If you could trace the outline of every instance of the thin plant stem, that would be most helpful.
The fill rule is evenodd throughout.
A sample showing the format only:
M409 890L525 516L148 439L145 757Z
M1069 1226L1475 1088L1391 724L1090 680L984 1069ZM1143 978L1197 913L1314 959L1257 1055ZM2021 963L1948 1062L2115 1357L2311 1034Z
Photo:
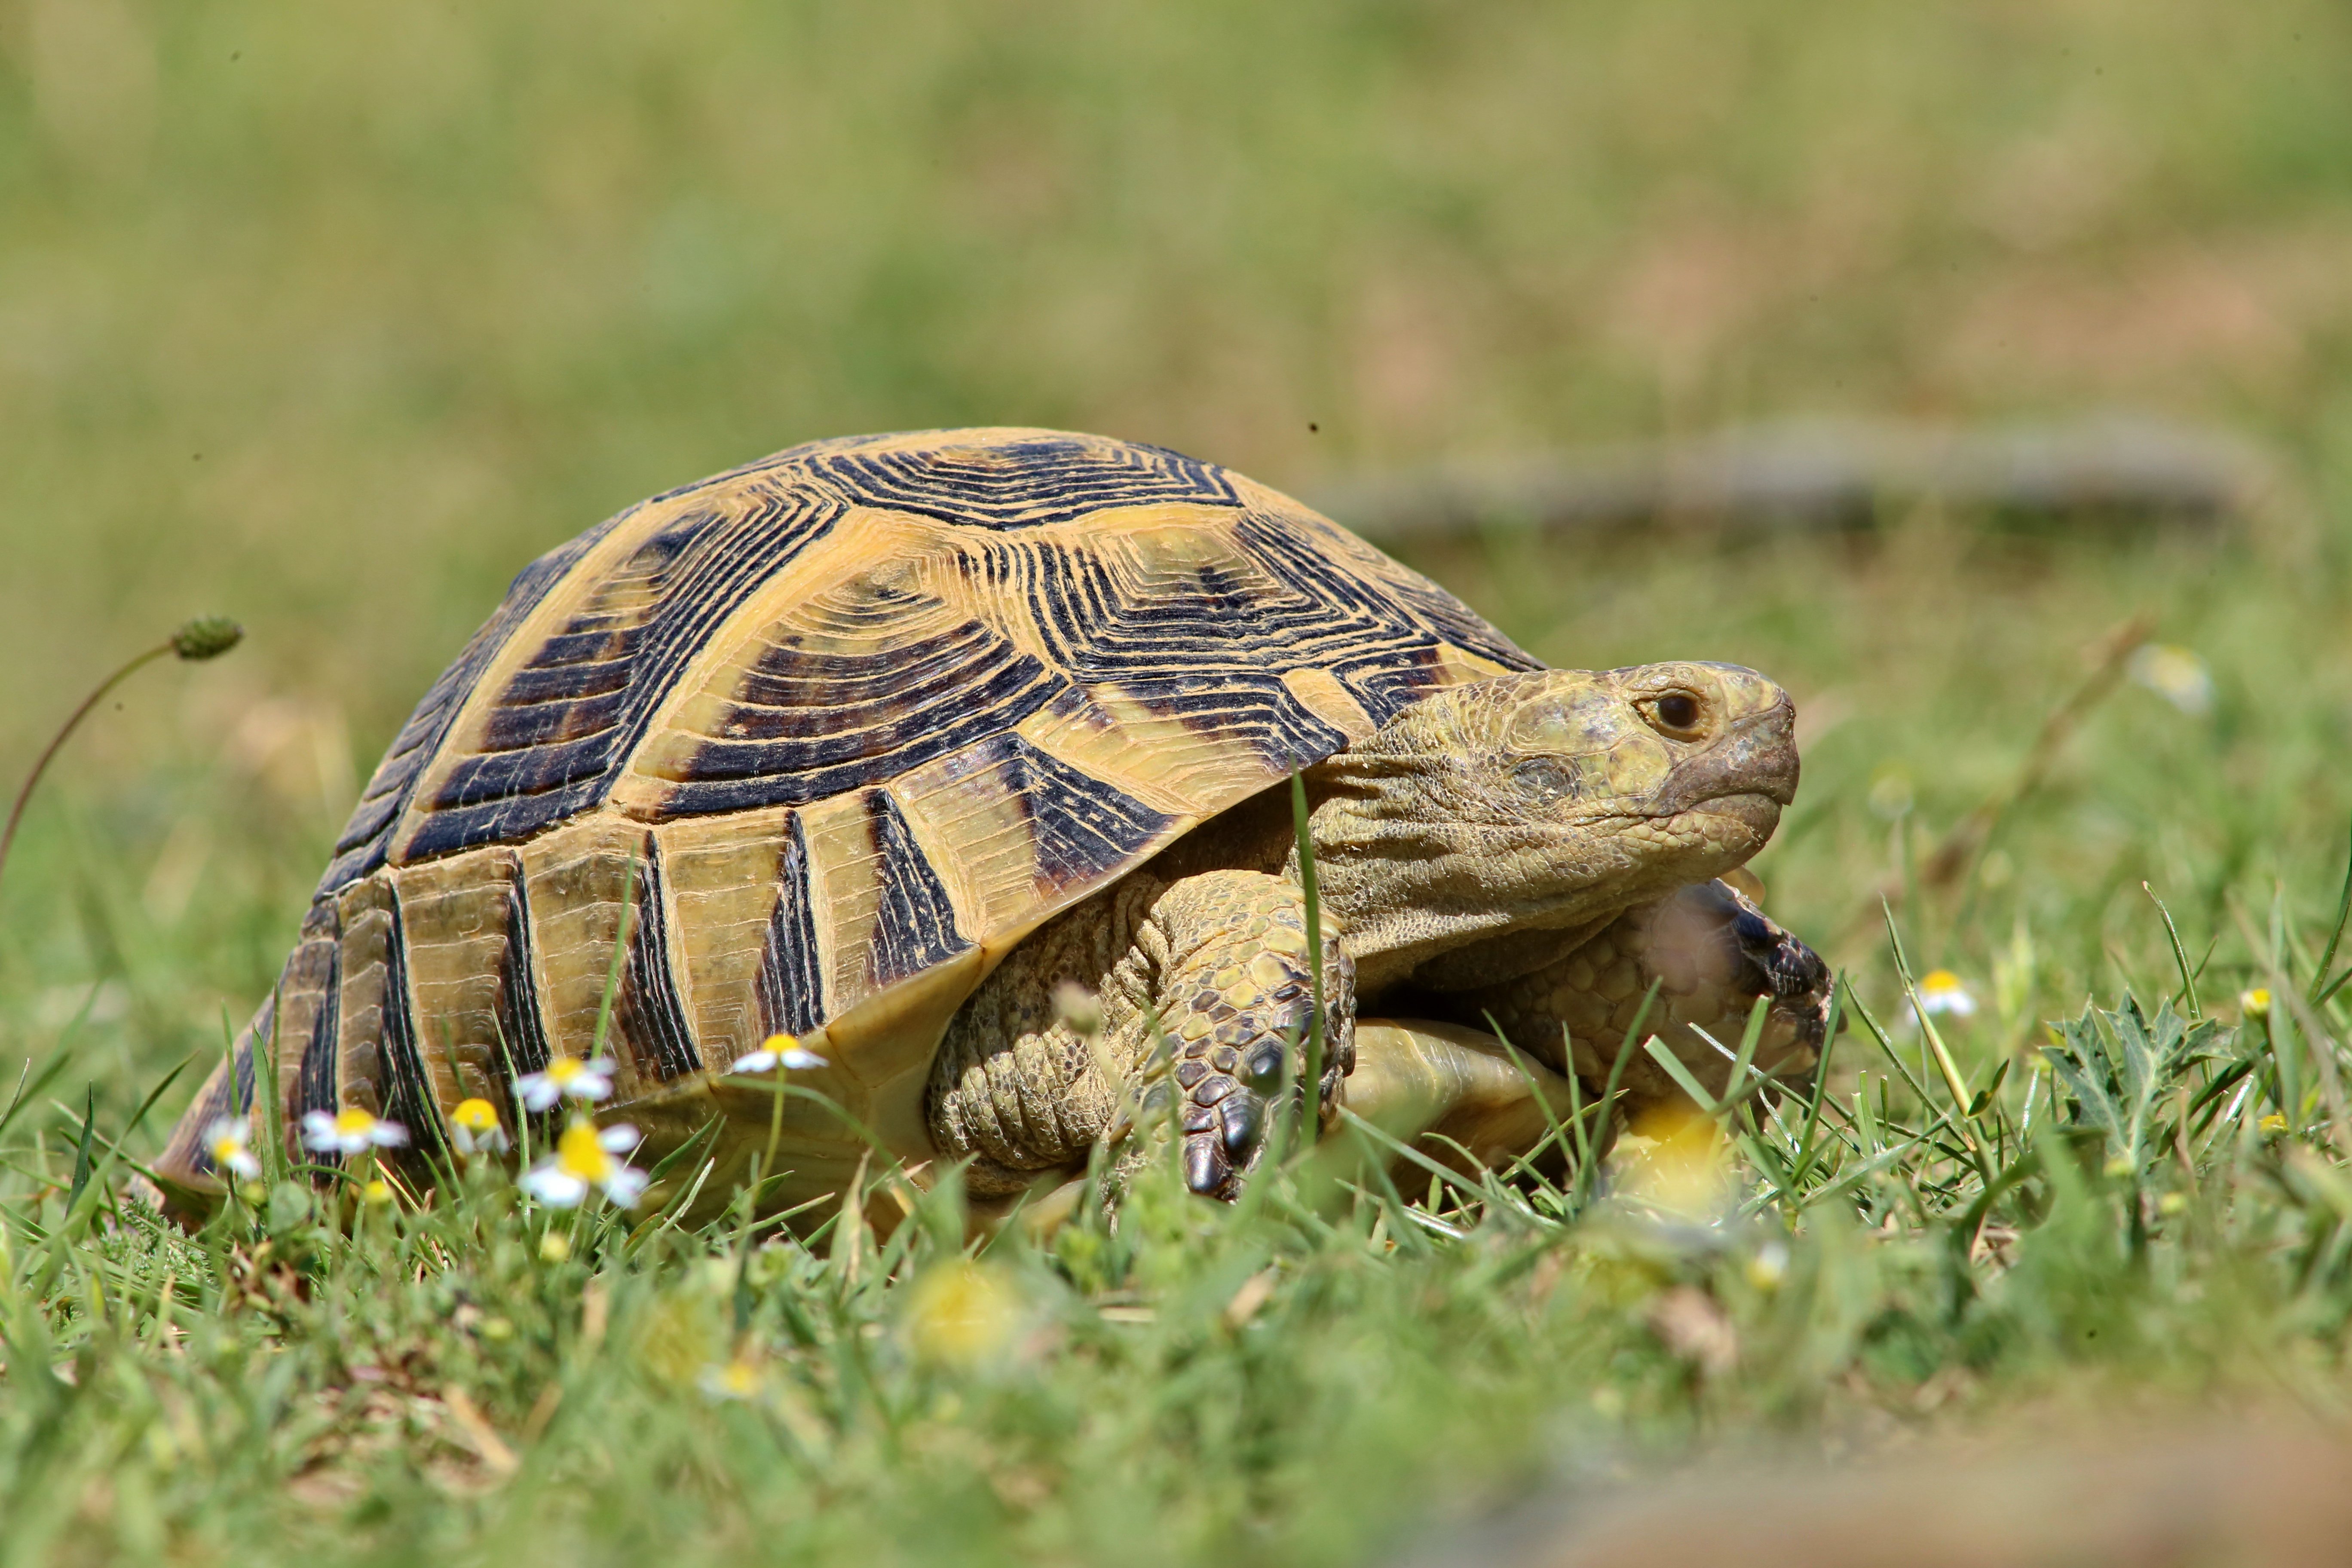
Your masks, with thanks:
M243 637L242 627L222 617L200 617L183 626L171 638L131 658L105 679L79 705L49 740L16 795L5 829L0 829L0 875L5 875L5 865L34 789L67 740L95 708L131 674L152 661L171 654L190 661L206 660L226 652Z

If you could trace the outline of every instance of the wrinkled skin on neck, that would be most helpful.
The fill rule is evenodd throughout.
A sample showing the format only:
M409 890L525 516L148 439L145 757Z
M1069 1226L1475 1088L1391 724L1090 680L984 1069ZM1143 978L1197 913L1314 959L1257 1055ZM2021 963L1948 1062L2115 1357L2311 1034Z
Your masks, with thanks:
M1559 948L1558 933L1593 930L1631 906L1740 866L1764 845L1799 782L1791 704L1782 690L1759 675L1733 665L1678 663L1605 671L1537 671L1461 686L1424 700L1315 772L1318 805L1310 819L1320 887L1367 994L1404 980L1445 991L1507 979L1522 948L1528 967Z

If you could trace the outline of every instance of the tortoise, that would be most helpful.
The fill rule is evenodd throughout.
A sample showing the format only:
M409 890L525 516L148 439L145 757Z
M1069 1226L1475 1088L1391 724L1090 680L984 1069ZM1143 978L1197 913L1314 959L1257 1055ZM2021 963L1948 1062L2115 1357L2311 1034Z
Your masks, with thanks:
M1316 997L1288 781L1302 774L1320 885L1324 1060L1317 1125L1335 1117L1357 1072L1362 1110L1402 1081L1470 1083L1497 1026L1551 1071L1601 1079L1653 980L1663 988L1651 1024L1697 1062L1693 1026L1741 1026L1753 996L1774 997L1764 1059L1799 1060L1820 1041L1821 963L1726 881L1764 844L1799 782L1790 699L1764 677L1729 664L1680 663L1594 672L1548 669L1444 590L1296 501L1227 469L1158 447L1050 430L990 427L826 440L799 447L637 504L531 563L398 732L338 841L279 981L180 1122L154 1169L183 1212L221 1193L206 1131L276 1083L283 1125L355 1108L404 1125L425 1171L461 1101L487 1099L514 1131L516 1081L560 1060L611 1056L612 1101L661 1152L719 1120L712 1155L729 1173L767 1158L780 1205L846 1190L875 1142L920 1172L959 1163L978 1203L1073 1174L1139 1102L1170 1111L1191 1188L1230 1198L1252 1164ZM735 1069L780 1035L801 1046L777 1129L775 1078ZM1431 1021L1356 1029L1364 1006ZM1055 998L1072 982L1098 999L1096 1019Z

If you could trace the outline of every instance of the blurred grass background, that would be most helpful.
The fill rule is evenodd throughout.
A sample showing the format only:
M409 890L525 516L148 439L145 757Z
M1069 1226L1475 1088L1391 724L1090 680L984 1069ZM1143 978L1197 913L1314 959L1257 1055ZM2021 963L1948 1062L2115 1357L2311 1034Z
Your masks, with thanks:
M1869 535L1724 544L1678 532L1597 542L1511 532L1407 552L1555 663L1729 657L1774 673L1806 707L1808 786L1765 869L1781 916L1849 961L1873 962L1869 890L2008 777L2103 630L2142 608L2212 666L2218 700L2201 718L2131 689L2108 705L2004 834L1981 885L1907 911L1931 960L1979 983L2024 928L2035 957L2002 1028L2113 988L2165 951L2137 884L2152 880L2225 984L2250 958L2228 906L2326 905L2341 859L2352 693L2341 527L2352 479L2352 12L2317 2L1790 3L1131 5L400 4L309 9L214 0L0 0L0 755L25 759L91 678L193 611L235 613L254 635L229 662L148 677L82 738L36 813L0 908L0 1056L34 1051L88 1003L110 1095L208 1041L268 984L355 780L523 560L644 494L814 436L972 422L1060 424L1181 447L1298 491L1360 471L1823 412L2003 421L2119 405L2240 427L2281 453L2286 482L2255 525L2229 533L1981 530L1968 517L1895 515Z
M2352 799L2352 10L2314 0L1822 0L1536 3L775 5L513 0L300 7L221 0L0 0L0 756L15 773L99 674L196 611L236 614L253 637L222 664L148 671L73 742L0 889L0 1070L75 1035L105 1126L268 986L358 777L524 560L644 495L810 437L973 421L1065 425L1181 447L1301 493L1360 474L1817 414L2006 424L2123 406L2242 431L2276 456L2281 481L2256 514L2218 532L1897 510L1851 534L1547 536L1507 526L1403 551L1556 664L1725 657L1765 668L1800 698L1808 782L1763 863L1777 915L1856 971L1861 994L1895 1017L1874 899L2009 779L2107 630L2142 612L2211 671L2204 712L2128 684L2100 706L1965 879L1901 902L1916 969L1948 964L1983 1005L1945 1023L1971 1083L2085 995L2169 990L2171 956L2141 881L2164 896L2221 1016L2333 914ZM2352 1192L2301 1142L2309 1093L2287 1122L2233 1100L2231 1157L2146 1264L2074 1199L1959 1247L1911 1174L1858 1187L1864 1245L1825 1200L1802 1222L1787 1289L1748 1284L1737 1252L1682 1275L1617 1258L1607 1227L1529 1242L1498 1220L1433 1260L1301 1246L1269 1266L1256 1232L1187 1207L1140 1213L1133 1268L1034 1270L1080 1324L1034 1379L932 1385L887 1366L900 1303L848 1258L757 1251L760 1323L814 1301L842 1366L838 1450L805 1470L689 1386L723 1316L725 1237L612 1268L616 1347L596 1355L585 1264L462 1240L438 1213L398 1246L301 1277L160 1249L207 1308L110 1340L101 1302L26 1288L73 1350L82 1410L19 1365L0 1386L0 1484L69 1555L565 1554L577 1562L771 1545L813 1561L1084 1560L1349 1561L1394 1544L1396 1521L1511 1490L1601 1428L1596 1464L1650 1436L1844 1453L1935 1422L2042 1425L2052 1411L2280 1390L2339 1415ZM451 1447L489 1454L446 1390L469 1385L542 1479L491 1538L437 1487ZM1727 1303L1751 1351L1737 1386L1702 1380L1650 1319L1659 1279L1692 1277ZM49 1224L74 1122L19 1122L8 1197ZM43 1251L19 1224L5 1280L101 1279L117 1232ZM685 1312L686 1369L648 1394L627 1348ZM477 1295L522 1324L504 1351L466 1326ZM1283 1279L1247 1335L1237 1280Z

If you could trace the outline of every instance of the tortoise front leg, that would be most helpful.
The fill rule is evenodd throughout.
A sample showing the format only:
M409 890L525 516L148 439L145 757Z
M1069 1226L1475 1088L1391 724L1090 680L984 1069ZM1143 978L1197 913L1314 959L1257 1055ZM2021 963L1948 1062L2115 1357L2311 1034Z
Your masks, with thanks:
M1265 873L1223 869L1171 883L1152 906L1139 945L1156 959L1156 1033L1170 1044L1186 1184L1193 1192L1231 1199L1263 1149L1273 1100L1281 1093L1313 1025L1314 1002L1303 898L1296 885ZM1327 925L1324 940L1325 1056L1318 1097L1318 1127L1336 1118L1341 1087L1354 1063L1354 968ZM1147 1063L1157 1042L1148 1016L1124 1045L1128 1060ZM1145 1090L1144 1110L1165 1104L1166 1089L1154 1085Z
M1757 997L1773 999L1754 1059L1755 1068L1793 1077L1815 1067L1823 1040L1830 975L1820 957L1730 885L1719 880L1688 886L1654 903L1637 907L1552 961L1511 981L1448 995L1451 1009L1465 1021L1498 1027L1511 1043L1559 1068L1574 1070L1593 1091L1609 1079L1626 1034L1639 1019L1642 1036L1656 1036L1712 1094L1725 1089L1731 1061L1698 1036L1702 1030L1726 1049L1737 1047ZM1624 1107L1631 1112L1680 1096L1675 1082L1636 1046L1621 1079ZM1654 983L1659 992L1644 1014L1643 999Z
M967 1161L966 1186L976 1197L1002 1196L1028 1189L1044 1173L1082 1167L1094 1143L1115 1129L1121 1096L1142 1111L1143 1131L1171 1110L1182 1144L1182 1167L1192 1190L1230 1199L1256 1159L1286 1074L1286 1052L1311 1028L1313 1002L1302 896L1294 885L1263 872L1220 870L1165 882L1139 875L1064 914L1016 948L949 1025L926 1095L929 1132L943 1156ZM1326 1056L1320 1092L1320 1121L1336 1118L1339 1089L1353 1060L1353 969L1329 930L1325 932ZM1055 999L1073 984L1099 998L1099 1034L1081 1033Z

